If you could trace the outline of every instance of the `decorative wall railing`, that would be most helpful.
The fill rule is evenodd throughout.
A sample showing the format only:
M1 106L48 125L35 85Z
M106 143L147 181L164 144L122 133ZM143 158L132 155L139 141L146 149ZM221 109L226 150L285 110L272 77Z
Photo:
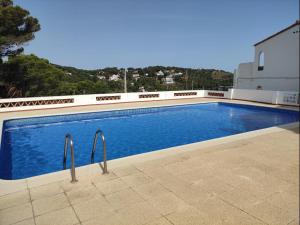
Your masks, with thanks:
M105 101L120 100L121 98L121 96L98 96L97 98L96 96L96 101Z
M159 94L141 94L140 93L139 98L159 98Z
M9 108L16 107L33 106L50 105L61 104L65 104L74 103L74 99L72 98L68 99L60 99L42 100L22 101L1 102L0 103L0 108Z
M208 96L217 97L224 97L224 93L220 92L222 93L218 92L210 92L209 90L208 95Z
M180 96L196 96L197 94L197 92L177 92L173 94L175 95L173 96L177 96L175 97Z

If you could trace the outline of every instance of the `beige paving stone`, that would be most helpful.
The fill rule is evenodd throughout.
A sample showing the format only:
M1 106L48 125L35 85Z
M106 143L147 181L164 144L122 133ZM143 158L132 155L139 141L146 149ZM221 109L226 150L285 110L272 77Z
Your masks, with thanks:
M274 206L278 207L282 209L287 210L290 212L293 212L299 216L299 199L298 197L287 192L279 192L277 193L276 193L267 198L266 201L267 202Z
M31 199L34 200L41 198L43 198L53 196L63 192L63 190L60 185L61 184L57 182L49 184L40 186L38 186L30 189L30 191Z
M238 186L239 189L250 193L254 196L255 196L259 199L263 199L277 192L281 192L286 190L290 187L289 183L283 180L278 179L275 177L268 176L264 179L259 181L246 181L242 183L241 182Z
M290 166L286 167L283 168L279 167L280 169L277 170L273 175L278 178L290 183L297 184L299 183L299 165L291 167ZM290 159L289 162L291 161ZM279 165L281 166L283 165Z
M66 179L66 176L70 181L70 174L69 170L65 170L63 171L56 172L52 173L49 173L44 175L28 178L30 179L26 179L28 187L31 188L44 185L50 184L56 182L62 181Z
M37 225L50 225L48 224L55 225L71 225L79 223L79 222L72 208L71 207L67 207L67 208L62 209L48 213L42 215L35 218L36 224Z
M172 224L177 225L201 225L205 224L204 215L200 213L200 212L193 208L192 208L185 209L187 210L172 213L166 216L166 217Z
M299 225L300 224L299 219L300 218L297 218L288 223L288 225Z
M172 193L166 193L168 194L161 195L157 197L151 198L150 198L147 200L156 210L160 212L160 214L165 215L175 212L183 211L190 207L189 205L182 200L177 197Z
M289 211L288 209L282 209L278 207L271 205L266 201L257 204L246 210L246 212L260 219L266 223L269 224L276 225L287 224L300 215L299 214L298 212Z
M152 178L143 173L139 172L140 173L135 173L130 175L121 177L121 178L127 185L132 187L141 185L151 182Z
M299 192L300 194L299 189L299 183L295 185L295 184L290 185L287 189L286 192L293 195L297 197L299 197Z
M204 224L207 224L212 225L210 224L219 225L263 225L267 225L267 224L260 220L244 212L239 210L236 210L230 213L231 216L227 216L223 214L221 215L216 214L216 216L211 215L213 214L205 215L203 216L205 221Z
M118 177L114 172L110 171L109 172L108 174L97 174L91 177L91 182L95 184L96 183L108 181L110 180L117 179Z
M128 188L122 190L105 196L105 197L112 207L117 210L123 208L127 207L133 204L145 201L142 197L140 197L132 188Z
M146 184L133 187L134 190L145 199L147 199L157 197L171 192L165 188L159 183L155 181L150 181L152 182L146 183Z
M145 173L145 172L150 171L154 169L163 168L163 165L161 165L160 161L155 159L156 160L149 160L145 162L138 162L134 163L134 166L139 170Z
M90 179L94 176L99 174L103 174L103 171L101 167L98 163L93 163L95 164L90 164L85 166L77 167L76 170L76 177L78 181L81 181L83 179Z
M133 225L137 225L149 223L150 222L161 217L161 216L150 204L146 202L141 202L143 203L138 203L122 209L117 211L117 214L125 221L129 224Z
M207 192L220 195L221 194L227 191L227 192L233 190L234 188L234 187L230 185L215 177L211 177L213 178L207 178L201 179L192 183L192 187L196 189L199 188L202 190L204 190Z
M73 205L75 211L79 218L81 222L86 221L92 219L96 217L105 217L110 216L113 211L113 210L109 204L103 197L99 196L98 196L93 199L87 201L76 203L78 204Z
M196 165L193 164L193 160L184 160L186 161L182 161L169 164L165 166L164 167L165 170L172 174L176 174L175 175L187 173L191 171L195 170L199 168L201 168L201 160L199 160L196 164Z
M17 222L19 222L26 219L32 218L33 216L31 203L27 203L25 204L24 204L9 208L0 210L0 224L3 225L13 224Z
M12 181L8 180L0 180L0 187L1 185L0 192L0 196L1 196L17 192L28 189L27 188L27 185L26 180L16 180Z
M72 190L68 192L66 192L66 194L68 198L72 205L73 204L77 204L75 203L86 201L94 198L100 195L101 195L97 188L95 186L91 185L87 185L87 187L83 187L79 189Z
M30 198L28 190L23 190L18 192L17 192L1 196L0 199L0 210L3 209L18 205L23 204L30 201Z
M110 213L112 214L107 215L100 217L102 216L96 216L96 217L86 221L81 224L83 225L128 225L131 223L123 220L119 215L115 213Z
M262 221L261 221L239 209L218 198L219 197L215 195L211 195L210 197L205 200L201 201L194 205L197 209L201 212L205 222L204 224L221 224L225 225L225 224L229 225L234 224L248 225L257 224L263 224Z
M160 160L161 164L165 166L175 163L185 162L185 161L190 159L191 158L187 155L181 154L175 154L177 155L172 155L168 157L163 158Z
M210 167L204 167L202 168L197 168L193 170L192 169L178 175L177 177L186 182L192 184L192 183L196 183L200 180L202 179L206 179L210 178L214 176L216 176L215 171L217 171Z
M139 171L135 166L129 165L131 166L121 167L113 169L113 171L117 176L121 177L131 175L135 173L140 173L140 169Z
M26 219L17 223L13 224L16 225L35 225L34 219L32 218L30 219Z
M128 186L122 179L118 178L119 179L108 180L110 181L100 182L95 184L99 191L105 195L113 193L124 189L128 188Z
M172 179L173 180L177 180L179 179L172 174L165 170L164 168L160 167L154 167L148 170L149 169L147 169L143 171L144 174L150 177L154 180L159 181L163 181Z
M178 197L184 201L189 204L192 204L207 198L210 195L205 190L201 190L201 188L194 188L190 185L183 182L175 178L171 177L169 177L169 179L162 180L160 181L161 185L168 189Z
M164 217L160 217L162 218L157 219L146 224L147 225L172 225L172 223Z
M68 200L64 193L60 193L60 194L54 196L38 199L33 201L32 203L35 216L36 216L49 212L67 207L69 204Z
M265 200L267 198L258 198L255 196L250 192L249 191L238 188L234 188L234 189L224 192L219 195L220 198L229 203L233 205L238 208L244 209L244 210L248 208Z
M61 188L65 191L63 192L67 192L79 190L83 188L88 188L89 186L93 186L93 185L90 179L88 178L84 179L80 179L78 182L72 183L68 180L65 180L61 182L60 183Z
M253 159L249 159L248 157L239 157L238 160L240 161L238 165L234 167L231 171L238 176L242 177L240 178L245 178L245 180L256 182L258 182L263 179L264 179L273 172L273 169L267 165L263 163L261 163ZM235 162L228 161L228 163L230 163L234 164Z

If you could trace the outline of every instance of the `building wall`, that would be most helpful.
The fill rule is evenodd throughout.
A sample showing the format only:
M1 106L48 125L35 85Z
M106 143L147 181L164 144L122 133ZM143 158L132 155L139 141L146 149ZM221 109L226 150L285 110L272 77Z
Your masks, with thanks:
M283 91L295 91L299 92L299 32L300 26L296 25L280 34L255 46L255 55L254 62L250 63L243 63L239 65L235 77L235 88L244 89L256 89L259 87L264 90ZM264 69L260 71L258 70L259 62L259 56L260 52L264 52Z

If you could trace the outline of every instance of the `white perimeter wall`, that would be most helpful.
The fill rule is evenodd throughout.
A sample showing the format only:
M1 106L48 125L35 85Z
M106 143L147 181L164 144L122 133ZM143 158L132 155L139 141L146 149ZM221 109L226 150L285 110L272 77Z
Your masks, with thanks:
M276 91L261 90L241 89L231 89L230 92L230 99L234 99L250 101L266 103L284 105L290 105L295 106L299 105L299 93L297 92Z
M20 98L0 99L0 103L10 103L15 104L19 102L41 101L46 100L70 99L74 99L74 103L58 104L36 105L32 105L13 107L4 107L0 108L0 112L19 111L23 110L42 109L53 108L68 107L90 105L97 105L117 103L133 102L150 101L161 100L182 99L191 98L204 97L204 90L190 90L188 91L177 91L155 92L146 92L124 93L114 93L104 94L82 95L60 96L42 97ZM97 101L96 97L114 97L116 96L120 96L120 99L114 100L107 100ZM157 97L153 97L141 98L140 95L160 95ZM175 93L180 94L187 94L183 96L175 96ZM193 93L193 96L188 94Z
M274 104L290 105L295 106L299 105L299 93L297 92L276 91L241 89L231 89L228 91L200 90L179 91L157 92L124 93L97 94L93 95L85 95L63 96L44 97L26 98L22 98L0 99L0 106L2 103L2 108L0 108L0 112L6 112L27 110L55 108L91 105L97 105L118 103L147 101L166 100L176 99L199 98L211 98L234 99L267 103ZM52 100L55 99L74 99L73 103L57 104L35 105L26 105L11 107L3 107L3 103L8 104L14 104L22 102ZM96 97L113 97L115 96L120 96L120 99L112 100L107 100L97 101ZM158 93L159 97L140 98L140 95L157 95ZM179 93L182 96L174 96ZM182 94L186 94L183 97Z

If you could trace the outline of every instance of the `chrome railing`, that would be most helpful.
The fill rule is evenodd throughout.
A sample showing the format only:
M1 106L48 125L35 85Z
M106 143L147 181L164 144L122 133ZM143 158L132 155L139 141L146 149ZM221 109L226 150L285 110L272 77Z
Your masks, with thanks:
M77 182L76 178L75 169L74 150L74 143L71 135L70 134L66 134L65 139L64 151L63 166L64 171L66 168L67 152L69 144L70 143L71 160L71 175L72 179L71 181L72 183Z
M95 134L93 145L93 147L91 155L91 163L94 163L94 157L96 149L99 133L101 136L101 137L103 145L103 166L100 161L100 165L103 171L103 175L104 174L108 173L107 166L107 156L106 147L106 143L103 131L99 129L98 129Z

